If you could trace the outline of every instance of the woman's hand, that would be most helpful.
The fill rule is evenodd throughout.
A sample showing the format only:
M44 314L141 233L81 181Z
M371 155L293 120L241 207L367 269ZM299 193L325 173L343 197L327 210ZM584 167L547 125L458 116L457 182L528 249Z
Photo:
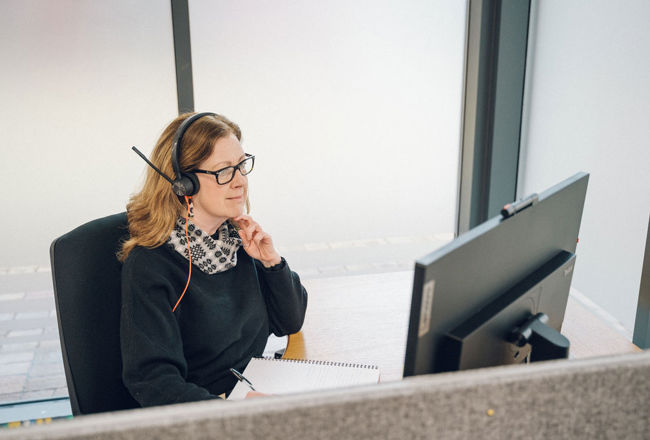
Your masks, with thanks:
M252 219L249 215L241 215L232 219L240 228L238 232L245 250L249 256L260 261L266 267L270 267L280 263L281 259L280 255L275 249L270 235L263 231L259 224Z

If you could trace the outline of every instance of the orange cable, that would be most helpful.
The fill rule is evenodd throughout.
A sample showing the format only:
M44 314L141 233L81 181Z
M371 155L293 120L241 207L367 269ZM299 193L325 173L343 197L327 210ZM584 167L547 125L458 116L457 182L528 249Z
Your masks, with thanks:
M188 230L189 218L189 210L190 212L189 200L187 196L185 196L185 200L187 205L186 222L186 226L185 230L186 236L186 240L188 248L189 262L189 266L188 277L186 285L181 295L172 310L174 312L181 301L186 292L190 282L191 276L191 269L192 265L191 254L191 250L189 242Z

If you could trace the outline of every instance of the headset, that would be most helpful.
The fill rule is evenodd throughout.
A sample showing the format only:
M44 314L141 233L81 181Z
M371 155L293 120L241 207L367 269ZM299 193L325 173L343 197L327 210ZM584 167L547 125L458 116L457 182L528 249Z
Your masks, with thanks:
M174 312L184 296L190 283L192 266L191 251L189 244L188 230L190 211L190 200L192 196L198 193L200 186L198 178L195 173L183 173L180 168L179 161L182 139L189 126L197 120L205 116L216 116L216 113L206 112L202 112L190 116L181 123L174 136L172 145L171 156L172 167L175 175L175 180L173 180L154 165L147 159L145 155L134 146L132 148L145 162L172 185L173 192L180 198L184 198L187 205L187 209L185 226L186 240L188 247L189 262L188 277L184 290L171 311Z
M181 123L174 136L172 144L171 157L172 167L176 178L173 180L165 174L148 160L145 155L134 146L132 148L146 163L171 184L174 194L181 198L190 197L198 193L200 186L198 178L195 173L183 173L180 168L179 161L182 139L185 133L192 123L205 116L216 116L216 114L211 112L202 112L190 116Z

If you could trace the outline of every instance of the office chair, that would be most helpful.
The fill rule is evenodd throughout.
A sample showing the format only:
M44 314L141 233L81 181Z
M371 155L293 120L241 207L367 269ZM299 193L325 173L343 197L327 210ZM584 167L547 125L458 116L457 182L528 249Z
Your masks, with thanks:
M115 256L121 241L128 233L126 212L116 214L91 221L54 240L50 249L50 254L58 325L65 372L73 415L80 415L140 407L123 385L121 375L122 369L119 334L121 299L121 264Z

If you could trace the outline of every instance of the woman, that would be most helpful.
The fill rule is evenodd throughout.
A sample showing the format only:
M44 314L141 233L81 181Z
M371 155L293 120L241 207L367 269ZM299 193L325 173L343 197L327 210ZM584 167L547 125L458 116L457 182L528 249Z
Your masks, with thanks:
M184 114L175 119L163 132L152 154L152 162L163 174L180 179L179 173L194 183L187 196L179 197L177 189L154 170L149 169L142 190L133 196L127 206L130 237L122 246L119 257L123 262L122 281L121 341L123 364L123 383L142 407L217 398L221 393L229 393L237 382L229 368L242 371L252 357L261 355L270 332L280 336L296 332L302 327L307 301L307 294L299 279L275 249L271 237L248 214L248 174L253 169L254 157L244 153L240 143L241 133L238 126L222 116L213 114L198 115Z

